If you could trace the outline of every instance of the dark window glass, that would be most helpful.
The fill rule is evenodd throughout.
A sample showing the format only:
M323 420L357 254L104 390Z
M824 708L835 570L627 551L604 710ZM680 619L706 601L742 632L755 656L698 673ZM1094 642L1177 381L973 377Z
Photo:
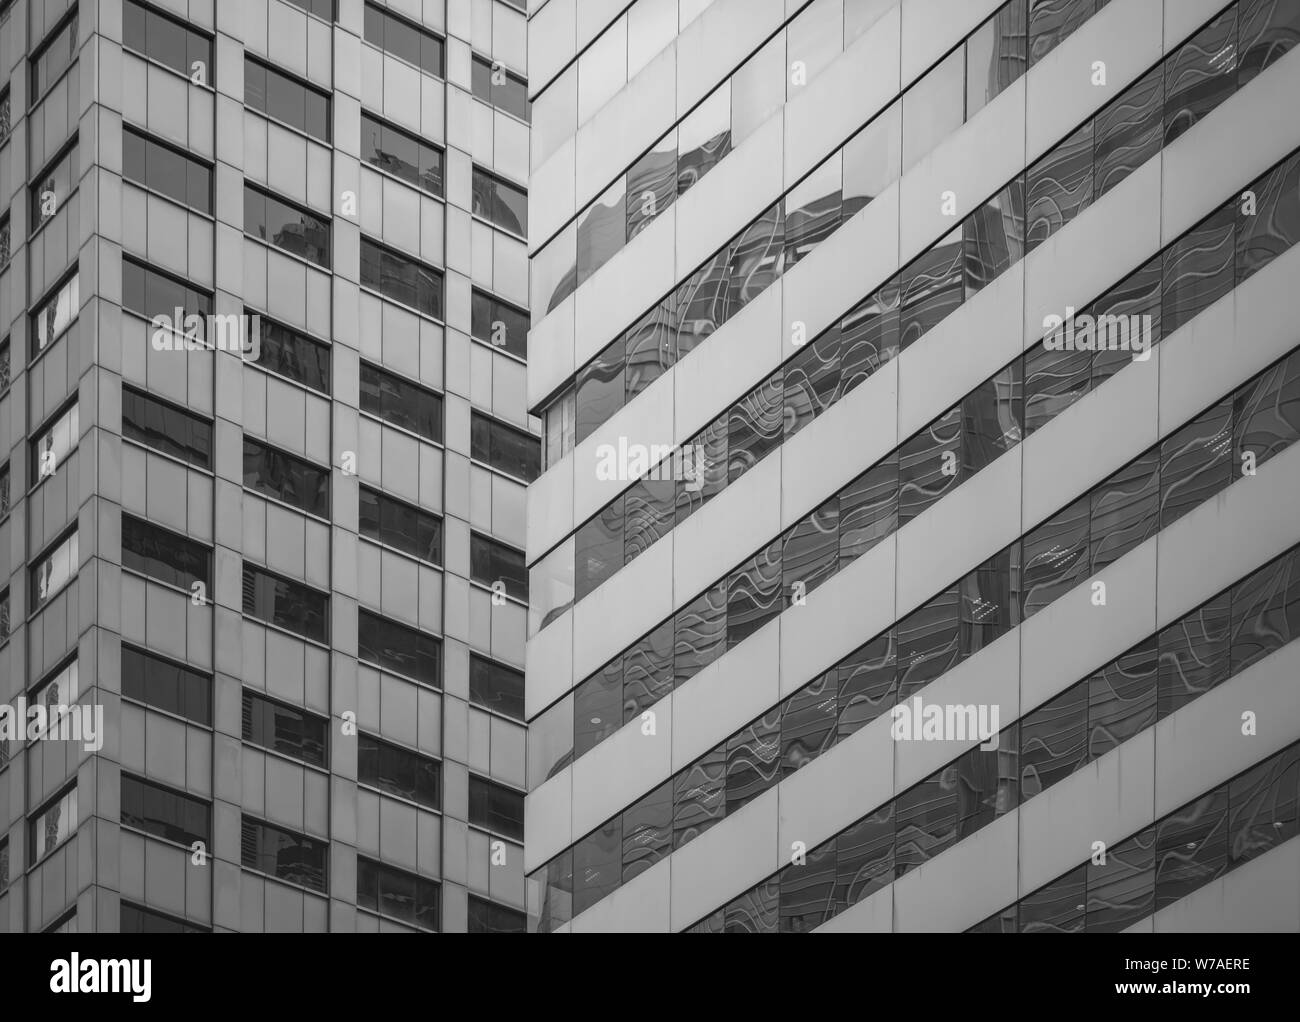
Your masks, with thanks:
M122 266L122 307L152 321L155 316L165 316L168 322L174 322L177 307L186 315L197 314L202 320L197 336L201 338L206 336L206 320L213 310L212 296L183 281L162 274L129 258L124 258Z
M726 628L727 648L733 647L774 619L782 610L782 566L781 559L783 539L778 537L732 572L727 581Z
M1099 199L1162 149L1163 76L1161 67L1157 67L1127 88L1120 96L1096 115L1094 123L1094 197Z
M438 761L364 733L358 733L358 782L376 787L390 794L413 801L433 810L441 809L441 765Z
M681 685L722 655L727 650L727 627L728 619L727 582L722 580L677 612L674 618L673 655L674 687Z
M522 841L524 824L524 794L489 780L471 774L469 778L469 798L468 819L469 823Z
M621 864L622 836L621 817L616 817L577 843L573 849L573 915L577 915L618 888L621 882Z
M799 521L785 534L781 559L783 577L782 590L787 599L797 602L811 593L838 570L839 530L839 497L835 496Z
M1019 928L1021 933L1083 933L1086 916L1086 889L1087 865L1077 868L1022 898L1019 904Z
M45 298L32 318L31 345L31 358L35 357L66 332L78 315L80 303L79 274L74 273ZM124 271L127 264L124 260Z
M245 103L249 108L281 121L325 143L330 143L330 97L270 67L246 57L245 62Z
M673 812L673 848L677 849L704 833L724 817L726 809L725 789L726 779L726 746L721 744L702 756L674 777Z
M1092 353L1085 350L1050 350L1040 343L1026 353L1024 364L1024 427L1026 436L1045 425L1086 394L1091 387L1092 373Z
M1300 747L1293 746L1229 782L1229 824L1228 845L1229 869L1260 855L1297 835L1297 793L1300 789Z
M1089 542L1090 496L1085 495L1028 533L1022 541L1022 620L1026 619L1083 581L1089 566Z
M576 535L576 586L575 599L583 599L624 566L624 499L620 497L606 507L593 519L580 527Z
M814 170L784 197L784 233L783 272L787 271L819 245L839 227L842 219L841 160L837 153Z
M891 630L854 651L838 665L837 726L838 742L848 737L895 704L897 692L897 668L895 635Z
M362 410L436 443L442 443L443 398L437 394L366 362L362 362L360 377L360 406Z
M331 259L330 222L274 196L246 184L244 191L244 231L249 234L325 268L329 268Z
M967 121L1025 72L1027 64L1027 7L1024 0L1010 0L970 36L966 44L967 59L966 76L966 117Z
M535 917L530 915L530 930L541 933L548 933L571 920L573 911L573 894L574 888L573 865L574 860L573 849L569 848L533 874L542 888L541 904Z
M1024 191L1021 179L1017 178L995 196L981 205L967 217L962 226L965 296L969 298L1021 259L1024 253L1025 221Z
M728 414L728 484L733 483L781 443L784 420L784 402L783 369L778 370L733 405Z
M10 261L11 247L10 217L7 212L0 216L0 270L6 267ZM5 384L0 384L1 390Z
M202 468L210 468L212 461L213 428L212 423L177 407L159 400L148 394L124 384L122 390L122 422L123 436Z
M468 898L468 914L467 933L527 933L527 917L523 912L500 905L475 896L471 894Z
M522 237L526 234L528 221L527 208L527 192L475 166L472 172L472 212L495 225Z
M1300 241L1300 156L1293 155L1252 184L1249 189L1257 198L1257 206L1251 215L1244 214L1238 205L1236 217L1236 280L1238 284ZM1296 18L1300 22L1300 7Z
M409 306L428 316L442 318L442 271L425 266L412 258L362 237L360 271L361 284L374 289L389 299Z
M473 702L521 721L524 719L524 678L522 673L471 653L469 682L470 698Z
M79 146L75 143L52 163L36 179L30 188L31 208L31 230L34 231L62 209L79 183Z
M212 214L212 168L188 155L160 142L129 126L123 125L123 177L204 213Z
M837 718L839 675L838 669L832 669L788 697L780 711L779 765L782 777L788 777L830 749L837 740ZM729 777L728 786L728 812L732 811L732 785Z
M249 316L255 316L259 325L258 336L259 352L255 364L294 380L326 396L330 395L331 367L331 351L330 347L284 325L267 319L260 314L249 312Z
M205 727L212 724L212 680L210 676L181 665L160 658L150 653L123 645L122 650L121 673L121 689L124 696L188 719Z
M326 642L328 635L328 595L303 584L274 575L245 562L243 570L243 612L258 620L281 627L317 642Z
M1293 48L1300 40L1300 7L1282 0L1245 0L1238 7L1239 29L1239 87L1243 87Z
M363 111L361 115L361 156L363 160L417 187L435 195L443 195L444 154L442 150Z
M11 478L9 465L6 464L0 468L0 519L9 513L11 498Z
M359 530L362 535L436 564L441 564L442 522L438 517L387 496L381 492L362 486L359 492Z
M1008 547L963 577L958 586L960 601L959 612L960 654L963 659L990 645L1018 622L1016 594L1013 588L1013 551Z
M1160 484L1161 528L1165 528L1230 484L1234 467L1232 453L1232 398L1228 397L1161 442Z
M364 37L366 41L434 76L443 77L444 43L442 39L426 31L415 23L395 16L386 9L367 2L364 14Z
M32 570L32 584L31 609L38 610L77 576L79 558L78 533L74 530L63 539L51 545L37 560Z
M622 661L621 656L582 682L574 691L574 756L581 756L611 735L623 724Z
M1031 66L1041 60L1074 31L1096 12L1098 5L1096 0L1029 0L1029 61Z
M959 227L908 265L901 274L899 337L900 350L904 350L937 325L964 302L965 289L963 271L964 258L962 229Z
M536 437L472 411L471 416L471 458L527 482L532 482L540 474L540 443Z
M702 430L684 447L692 453L692 475L690 488L683 479L676 482L675 489L675 523L679 525L728 486L729 461L728 452L729 411L724 411L721 415Z
M50 34L31 57L31 106L40 99L48 88L69 68L76 57L78 42L78 16L74 7L72 15Z
M471 83L474 96L525 121L530 120L531 105L527 97L527 84L525 80L506 70L499 62L495 63L475 54L472 59L472 69Z
M1093 201L1093 165L1094 123L1090 121L1029 168L1027 175L1025 252L1030 252L1087 209Z
M246 689L242 692L242 740L322 768L327 766L327 748L329 721L301 709L272 701Z
M28 851L28 861L35 864L72 836L78 825L78 793L75 781L62 792L52 798L35 814L29 818L28 829L29 838Z
M1230 625L1230 597L1224 593L1162 630L1159 635L1158 716L1162 719L1228 678L1229 673Z
M1238 389L1234 396L1234 435L1232 460L1235 465L1244 466L1246 462L1243 456L1248 453L1254 457L1257 466L1300 439L1300 353L1295 353L1284 359Z
M11 132L11 108L10 93L7 86L0 90L0 146L4 145L9 139Z
M329 495L330 471L246 436L243 442L243 481L245 487L267 496L273 497L309 513L322 517L329 516Z
M1300 636L1300 555L1293 554L1275 561L1233 587L1231 594L1231 673L1235 675Z
M1107 853L1103 865L1090 861L1087 868L1087 928L1089 932L1121 932L1135 922L1151 915L1154 905L1154 875L1155 831L1154 826L1114 846Z
M145 831L154 836L189 846L200 841L210 849L211 841L210 804L196 798L123 773L121 777L121 824Z
M899 526L904 525L931 506L961 481L962 407L957 405L915 436L904 442L899 449Z
M506 595L526 602L528 597L528 574L523 553L484 536L471 533L470 576L472 580L494 588L497 582L503 582Z
M834 839L808 852L803 862L789 864L778 877L779 899L779 932L809 932L832 917L843 907L835 901L837 871L836 843Z
M207 933L208 929L121 901L119 913L119 932L125 934L166 934Z
M210 583L211 553L209 548L189 538L124 513L121 522L122 566L164 583L188 590L197 581L208 587Z
M621 883L625 884L668 855L672 849L672 818L673 784L670 780L642 798L622 814L621 827L623 844Z
M716 321L718 326L735 315L745 306L777 280L783 274L786 228L784 213L784 200L778 200L747 228L738 234L724 251L726 258L724 274L726 300L719 313L723 318ZM821 228L826 229L830 224L823 218L819 218ZM830 203L823 197L822 205Z
M610 344L578 372L576 382L576 427L574 442L581 443L614 414L624 404L625 339L620 337Z
M324 841L309 838L245 816L242 820L241 849L241 862L243 866L322 893L326 892L328 846Z
M839 562L840 568L865 553L898 527L900 493L899 486L899 462L896 454L892 453L847 486L840 492L839 523Z
M1234 3L1164 60L1165 103L1164 122L1164 137L1166 146L1204 118L1235 91L1237 86L1237 17L1239 5Z
M287 0L302 9L323 19L331 21L335 20L335 5L334 0Z
M521 358L527 358L528 313L519 310L484 292L474 289L472 295L471 335Z
M838 834L835 839L836 853L836 874L835 903L846 907L856 904L891 881L893 877L895 840L894 827L894 804L892 800L876 812Z
M358 658L364 661L434 686L441 686L441 644L439 638L383 618L364 609L358 609Z
M123 46L155 60L189 78L195 73L194 62L199 61L203 66L203 82L210 86L215 84L215 70L212 39L196 31L181 21L131 0L124 0L122 13Z
M440 923L440 887L438 883L358 856L357 861L357 901L358 907L430 930L438 930Z
M1085 683L1074 685L1061 694L1027 715L1020 723L1020 789L1025 799L1033 797L1081 768L1087 760L1089 685Z
M961 630L960 623L961 595L958 585L953 585L937 595L897 624L898 654L899 701L905 701L926 685L951 669L961 660Z
M1096 571L1117 560L1153 535L1159 527L1159 450L1147 452L1093 489L1090 495L1092 530L1090 549L1091 571Z
M1154 636L1104 667L1088 680L1089 716L1088 759L1095 760L1156 722L1158 690L1158 645Z
M900 876L933 858L957 840L959 780L956 764L950 764L919 784L904 792L895 799L896 825L896 875Z
M646 479L633 484L626 493L626 518L624 532L624 564L629 563L671 530L674 516L675 488L673 480L652 480ZM694 474L697 470L693 452L686 455L693 460L682 468Z
M784 398L783 443L815 418L826 411L841 396L843 334L837 322L814 342L803 347L794 358L785 365L783 375Z
M1222 874L1227 866L1229 788L1225 785L1180 808L1157 824L1155 876L1156 880L1155 911L1174 903Z
M1161 319L1161 334L1166 337L1233 289L1235 281L1234 266L1236 203L1224 206L1191 231L1166 248L1163 254L1163 297Z

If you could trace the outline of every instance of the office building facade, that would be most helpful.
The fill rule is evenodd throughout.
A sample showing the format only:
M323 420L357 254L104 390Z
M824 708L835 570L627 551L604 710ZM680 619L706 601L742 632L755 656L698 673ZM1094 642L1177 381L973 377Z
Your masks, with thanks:
M526 861L530 930L542 932L1300 930L1300 688L1300 339L1292 293L1300 272L1300 4L1273 0L544 0L528 4L531 96L529 410L543 421L543 472L529 488Z
M521 0L247 0L9 0L0 15L0 720L11 728L0 745L0 931L512 932L525 929L522 836L525 777L523 667L526 633L525 490L539 468L537 429L526 408L528 114L525 10Z

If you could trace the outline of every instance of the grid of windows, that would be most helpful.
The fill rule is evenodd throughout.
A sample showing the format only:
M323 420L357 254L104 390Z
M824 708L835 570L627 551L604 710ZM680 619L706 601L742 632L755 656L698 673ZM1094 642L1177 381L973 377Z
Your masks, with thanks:
M78 43L78 16L74 5L71 15L55 28L31 57L31 97L33 104L43 98L44 94L64 73L76 59Z
M156 61L186 77L211 86L215 81L215 69L212 38L197 30L191 25L161 11L132 0L123 0L122 11L123 46Z

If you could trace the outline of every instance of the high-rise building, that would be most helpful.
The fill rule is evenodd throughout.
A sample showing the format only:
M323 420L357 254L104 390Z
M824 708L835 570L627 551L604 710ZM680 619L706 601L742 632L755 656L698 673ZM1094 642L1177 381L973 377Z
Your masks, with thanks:
M542 931L1071 930L1300 929L1300 443L1300 340L1294 290L1300 271L1300 3L1273 0L542 0L528 3L531 93L529 410L544 420L542 473L529 489L526 857L530 927Z
M538 471L539 443L526 407L528 117L525 10L523 0L7 0L0 14L0 725L20 723L0 744L0 931L523 931L524 657L526 633L525 488Z

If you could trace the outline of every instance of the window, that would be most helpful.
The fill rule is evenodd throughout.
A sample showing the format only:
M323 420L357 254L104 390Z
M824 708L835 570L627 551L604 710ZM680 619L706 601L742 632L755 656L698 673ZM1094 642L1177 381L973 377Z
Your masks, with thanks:
M73 786L56 796L29 820L29 863L36 864L71 837L77 826L78 817L77 789L74 781Z
M527 933L527 917L525 913L470 895L468 899L468 933Z
M361 156L364 161L434 195L441 196L443 192L444 155L442 150L363 111L361 115Z
M472 180L472 212L499 227L521 237L525 236L528 222L527 211L527 196L526 191L474 166Z
M210 932L205 928L122 901L120 905L119 918L119 932L137 934L177 934Z
M78 39L78 19L75 5L72 14L48 36L31 58L31 106L40 100L48 88L54 84L71 65L75 58Z
M360 406L361 410L436 443L442 443L443 402L441 396L369 363L362 362L360 368Z
M362 486L359 493L359 527L361 535L435 564L441 564L442 526L441 518L389 497L378 491Z
M123 436L156 450L201 468L210 468L212 463L213 424L178 407L162 401L144 392L124 384L122 390L122 424Z
M210 584L210 570L211 552L209 548L193 540L147 521L122 513L122 566L165 584L188 590L198 581L206 587Z
M326 396L330 395L331 369L331 350L329 346L291 328L267 319L259 313L248 311L248 315L258 324L258 356L255 363L261 367L293 380Z
M10 229L10 218L7 212L0 216L0 270L6 267L10 260L10 254L11 250L10 243L11 234Z
M0 342L0 395L8 390L11 382L11 366L10 345L7 338L2 342Z
M0 891L4 890L8 887L9 865L9 844L7 837L0 841Z
M442 39L428 32L415 23L396 17L384 8L366 3L364 15L364 40L434 76L444 77L444 43Z
M45 350L50 344L64 333L76 317L79 306L79 276L75 272L42 304L34 317L33 341L35 346L32 352L33 358Z
M442 275L440 271L426 266L405 255L362 237L361 242L360 282L363 286L371 288L388 298L411 307L426 315L438 318L442 317Z
M468 820L471 825L478 826L517 840L522 840L524 831L524 794L492 781L471 774L469 778L469 797Z
M10 597L8 589L0 590L0 643L7 641L11 633L10 616ZM4 758L0 756L0 761Z
M471 79L472 94L477 98L526 122L530 120L531 105L527 97L527 84L525 80L507 70L500 64L475 54L472 58Z
M0 467L0 519L9 513L10 506L10 468L8 462L4 466Z
M242 696L242 740L279 753L316 767L327 768L327 746L329 721L304 710L276 702L246 689Z
M524 721L524 675L519 672L471 653L469 685L471 701L488 709L496 711L520 721Z
M330 96L253 59L245 57L245 103L247 107L276 119L327 144L331 141L330 120Z
M188 846L201 842L206 847L211 847L210 807L207 803L191 796L124 773L121 776L121 822L123 826L135 828L156 837Z
M357 777L359 783L375 787L389 794L416 802L430 809L437 810L441 809L441 765L438 761L364 733L358 733L358 754Z
M51 729L57 729L57 725L68 708L76 704L79 693L79 672L78 661L75 657L57 669L36 687L32 691L29 702L33 706L42 706L46 708L46 717L42 733Z
M215 71L212 39L179 20L131 0L124 0L122 16L123 45L172 69L189 79L197 71L196 62L202 64L202 80L205 84L214 85Z
M40 558L32 570L32 611L38 610L69 583L76 574L78 565L78 534L74 530L65 538L55 543L49 551Z
M196 315L200 317L201 324L197 336L201 338L206 336L206 320L213 310L212 296L183 280L166 275L129 258L124 258L122 269L122 305L124 309L151 320L156 316L164 316L169 324L174 321L177 307L187 316ZM173 324L178 327L189 328L184 324Z
M241 847L241 863L243 867L253 869L287 882L300 885L321 893L326 893L327 861L327 843L317 840L244 816L242 820Z
M358 856L357 863L357 903L360 908L431 930L438 930L440 921L440 886L435 882Z
M187 667L161 658L150 652L123 645L121 664L121 690L124 697L185 718L197 724L210 727L212 721L212 681L210 676Z
M381 617L364 609L358 609L358 659L437 687L441 687L441 644L438 638Z
M187 154L159 141L128 125L123 125L122 162L124 178L163 195L200 212L212 215L212 167Z
M331 263L330 222L270 194L246 184L244 191L244 229L246 234L262 239L279 248L328 269Z
M472 289L471 335L475 338L505 350L521 358L527 358L527 337L529 326L528 313L515 308L484 292Z
M528 434L473 411L471 417L471 458L527 482L531 482L538 476L540 468L540 445L538 439Z
M528 574L523 553L482 535L471 533L470 577L475 581L494 588L497 582L503 582L506 594L516 599L526 602L528 597Z
M78 444L79 434L79 422L78 405L75 401L54 418L53 422L42 430L32 445L31 477L39 482L58 471Z
M11 132L11 110L10 93L7 85L0 93L0 146L4 145L9 139Z
M287 630L317 642L326 642L328 637L328 595L303 584L277 576L263 569L245 563L243 569L243 612L250 617Z
M334 0L287 0L292 4L313 15L332 22L335 18L335 9Z
M330 471L246 436L243 442L243 481L245 488L284 502L307 513L322 517L329 517Z

